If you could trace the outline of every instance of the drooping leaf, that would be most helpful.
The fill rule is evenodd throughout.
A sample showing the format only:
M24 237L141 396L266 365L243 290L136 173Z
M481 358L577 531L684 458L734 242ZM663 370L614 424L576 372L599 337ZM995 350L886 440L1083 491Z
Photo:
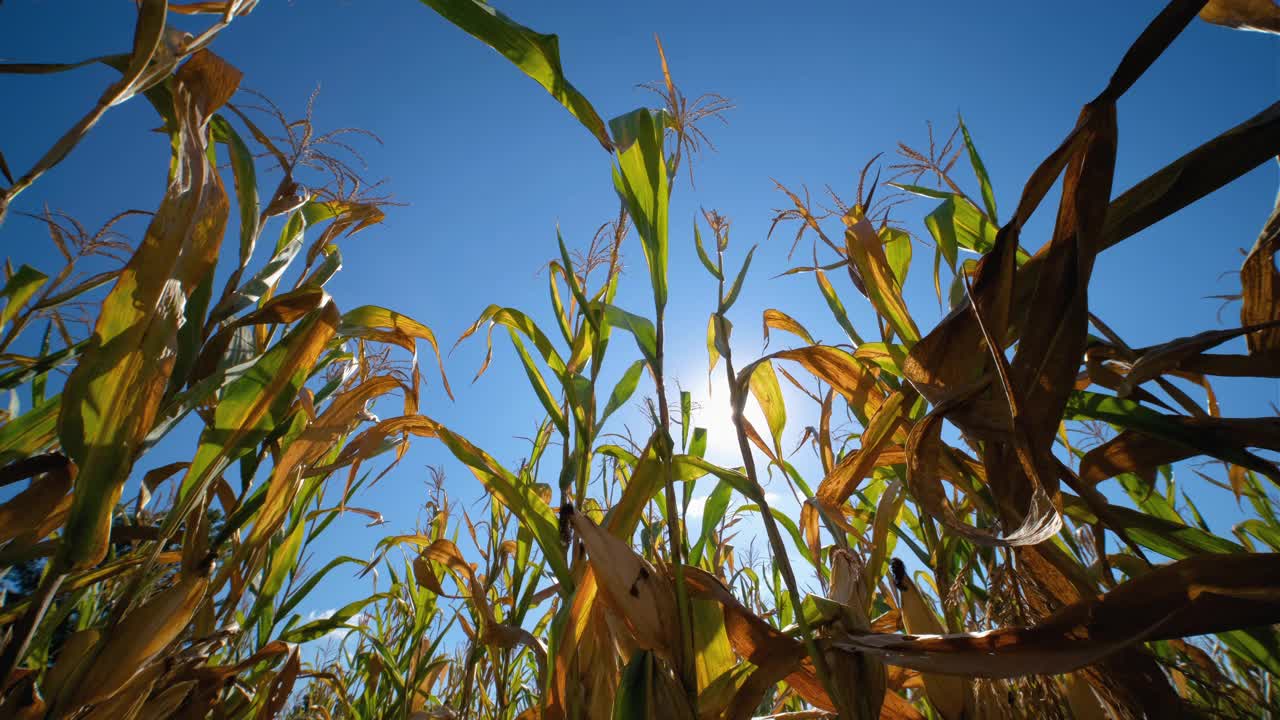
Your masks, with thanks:
M981 633L924 636L876 635L850 636L839 645L854 650L879 654L888 663L936 673L990 677L1010 677L1068 672L1097 661L1129 645L1142 641L1226 631L1274 623L1280 616L1280 592L1268 578L1280 571L1280 555L1200 555L1151 571L1096 598L1087 598L1064 608L1035 626L994 630Z
M1280 7L1273 2L1242 0L1210 0L1199 13L1200 18L1208 22L1234 28L1280 34Z
M366 305L351 310L343 315L337 332L344 337L357 337L398 344L413 354L413 371L416 382L417 353L415 339L426 340L435 354L443 386L447 394L452 398L452 392L445 372L434 332L427 326L401 313L380 306Z
M652 368L658 367L657 342L656 330L652 322L645 318L629 312L610 304L602 305L610 325L623 329L631 333L635 339L642 355Z
M640 647L677 657L681 648L678 622L672 620L677 617L675 593L667 577L646 560L635 553L628 544L593 523L584 514L574 512L570 518L577 536L584 545L603 598L618 619L625 623Z
M213 424L204 430L193 461L182 481L174 508L165 516L164 529L165 534L173 532L208 489L211 484L231 463L263 440L283 421L303 384L309 376L318 357L335 332L339 321L339 312L331 301L297 324L279 343L266 353L243 375L227 386L214 414Z
M786 425L787 416L780 385L771 363L766 361L757 364L749 379L748 384L751 393L760 407L767 421L774 446L774 451L777 457L782 458L782 434Z
M608 152L613 146L602 120L588 101L568 80L561 65L557 36L539 33L517 23L487 4L476 0L421 0L452 23L491 47L515 64L523 72L542 86L587 128Z
M1200 454L1209 455L1257 471L1280 483L1280 473L1273 464L1245 450L1246 446L1275 447L1280 445L1280 426L1274 418L1238 419L1163 415L1132 401L1086 391L1075 391L1066 407L1066 417L1102 420L1114 424L1133 432L1123 433L1109 442L1090 451L1089 462L1080 468L1093 483L1127 469L1166 463Z
M636 389L645 366L645 361L640 360L631 364L620 379L611 393L599 421L600 426L604 424L605 420L628 401Z
M769 329L777 329L792 333L811 345L816 343L807 330L797 321L782 311L774 309L766 309L763 314L763 334L766 348L770 339L769 334Z

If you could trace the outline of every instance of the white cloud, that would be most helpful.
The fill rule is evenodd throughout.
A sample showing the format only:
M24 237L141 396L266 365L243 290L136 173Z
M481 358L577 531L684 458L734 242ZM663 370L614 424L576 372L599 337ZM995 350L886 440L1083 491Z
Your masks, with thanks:
M706 503L709 497L706 495L701 495L692 497L686 510L686 518L693 518L701 517L704 512Z
M329 646L339 644L354 631L347 627L339 627L310 642L318 645ZM305 622L311 622L330 618L337 612L336 608L308 612ZM364 620L363 613L358 613L347 621L347 625L358 625Z

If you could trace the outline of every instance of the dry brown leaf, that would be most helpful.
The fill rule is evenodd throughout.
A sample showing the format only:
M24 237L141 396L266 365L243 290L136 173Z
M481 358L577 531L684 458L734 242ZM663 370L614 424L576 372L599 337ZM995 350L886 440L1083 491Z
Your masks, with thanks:
M1241 323L1246 326L1280 320L1280 271L1276 267L1276 256L1280 251L1280 200L1276 206L1242 265L1240 273L1242 290ZM1273 327L1247 336L1250 356L1280 353L1280 327ZM1280 365L1273 357L1271 367L1277 369ZM1267 4L1274 5L1270 0L1258 0Z
M64 499L71 488L75 474L75 467L64 459L63 466L33 478L27 488L0 505L0 544L38 529Z
M1280 554L1203 554L1154 569L1096 598L1087 598L1066 607L1035 626L950 635L850 635L840 646L880 654L887 663L935 673L997 678L1070 672L1095 662L1127 646L1144 641L1207 634L1280 622L1280 588L1273 579L1280 576Z
M598 587L592 569L588 565L575 591L563 635L557 646L553 676L546 701L544 717L550 720L566 717L569 708L581 708L586 717L611 717L614 698L617 692L619 665L611 628L606 620L607 610L602 603L596 603Z
M817 499L829 512L837 512L874 468L888 463L881 462L881 454L895 440L904 440L907 414L916 397L915 392L908 387L890 394L869 419L861 437L862 445L857 451L849 454L820 482L816 492Z
M1199 13L1200 18L1208 22L1233 28L1280 34L1280 6L1273 0L1210 0Z
M1266 338L1268 334L1279 333L1280 318L1272 317L1259 323L1233 329L1208 331L1191 336L1177 339L1161 345L1134 351L1138 356L1116 392L1121 397L1128 397L1142 383L1178 369L1190 359L1222 343L1243 335L1247 337L1251 349L1257 344L1253 338ZM1259 346L1259 352L1270 348ZM1275 311L1280 315L1280 303ZM1261 311L1255 307L1253 311Z
M977 544L993 547L1010 547L1036 545L1056 535L1062 526L1061 516L1041 485L1036 484L1019 524L1004 533L993 532L975 527L963 521L950 502L940 480L944 475L943 459L950 449L941 439L942 418L952 406L946 402L937 406L914 426L907 444L907 484L913 498L922 510L954 532Z
M1089 488L1109 478L1128 472L1147 472L1162 465L1205 454L1205 450L1168 439L1131 430L1127 430L1085 454L1080 463L1080 481ZM1249 446L1275 450L1280 449L1280 419L1268 417L1254 418L1229 418L1165 416L1166 422L1175 423L1188 433L1195 434L1206 444L1224 448L1233 448L1241 456L1233 459L1240 464L1265 475L1280 485L1280 470L1272 463L1246 450Z

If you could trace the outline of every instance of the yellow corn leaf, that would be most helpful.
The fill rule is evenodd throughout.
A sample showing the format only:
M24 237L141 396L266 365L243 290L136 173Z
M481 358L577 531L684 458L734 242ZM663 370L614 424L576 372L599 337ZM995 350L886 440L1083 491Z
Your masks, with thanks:
M176 143L178 171L141 244L105 300L90 342L64 388L57 433L66 452L80 468L61 558L70 565L85 566L98 562L106 554L110 515L131 468L136 450L151 428L175 358L178 326L182 322L186 299L214 268L229 210L226 192L208 156L203 106L216 100L199 94L208 88L224 84L233 71L212 56L192 69L177 74L174 109L179 120Z
M99 644L90 668L76 687L69 689L72 699L68 706L73 707L99 703L119 692L156 657L168 648L185 631L199 604L204 600L208 579L202 576L180 575L173 585L163 590L125 616Z

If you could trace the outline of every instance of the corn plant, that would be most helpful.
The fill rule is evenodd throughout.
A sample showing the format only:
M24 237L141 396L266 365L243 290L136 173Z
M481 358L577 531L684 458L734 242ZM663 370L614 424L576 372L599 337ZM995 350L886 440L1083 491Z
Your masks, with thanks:
M507 57L575 115L609 157L620 206L581 253L560 236L548 267L551 332L519 308L488 306L459 341L489 343L504 330L541 409L526 458L509 467L422 410L417 341L439 349L427 325L377 305L341 312L323 287L342 264L337 242L381 221L385 204L335 153L334 137L236 90L241 74L204 46L254 2L166 4L143 1L133 51L106 61L123 79L38 165L0 194L0 210L68 152L108 108L140 95L157 110L172 145L167 191L136 247L125 241L126 214L94 234L51 210L38 217L67 261L52 277L34 268L6 269L0 325L0 389L26 389L34 402L0 424L0 484L25 486L0 506L3 568L31 581L0 606L0 717L701 718L1255 717L1273 707L1280 668L1280 524L1275 513L1277 419L1223 417L1211 377L1276 377L1280 340L1279 219L1274 211L1241 269L1241 325L1135 349L1090 308L1089 279L1096 256L1280 153L1280 106L1272 105L1112 199L1117 130L1115 104L1198 13L1211 22L1265 29L1270 21L1244 4L1174 0L1151 21L1064 141L1033 172L1013 213L1000 221L991 180L964 122L942 146L902 147L890 182L864 168L857 192L826 212L788 188L774 222L812 240L812 264L784 272L811 276L843 339L821 344L791 308L764 311L765 330L791 338L792 347L746 358L731 336L754 250L739 251L726 217L706 211L683 242L717 284L707 324L708 373L722 372L740 465L713 464L689 392L671 392L666 365L670 196L707 137L700 125L730 107L716 94L689 101L676 85L661 46L660 106L604 120L564 74L555 36L539 34L476 0L423 0L437 13ZM479 510L455 505L438 476L419 528L381 540L372 559L336 557L307 573L308 549L345 511L381 517L354 504L377 459L399 460L410 435L436 439L486 490ZM925 328L902 296L918 239L895 219L907 194L927 198L934 285L949 314ZM1173 471L1195 457L1222 468L1204 476L1254 511L1228 538L1211 532ZM371 590L325 618L305 620L298 607L328 572L360 568ZM806 478L782 446L788 420L784 381L815 405L820 421L802 435L821 472ZM653 307L619 306L622 261L638 243ZM148 451L185 422L200 430L190 461L153 466ZM1024 247L1022 229L1060 176L1062 200L1050 237ZM170 12L214 14L209 33L177 40L164 28ZM764 475L780 476L802 505L797 519L771 506ZM648 390L642 434L618 427L617 413ZM281 230L268 262L251 268L254 248L269 225ZM398 392L402 414L378 420L370 403ZM688 519L695 486L712 486L697 529ZM625 369L614 378L603 362L616 329ZM259 157L283 175L271 193L259 193ZM234 271L219 293L212 280L224 242ZM232 209L218 155L227 158L239 223L226 239ZM867 302L876 326L855 328L846 308ZM13 73L74 71L71 64L0 66ZM1247 354L1211 352L1243 336ZM92 330L78 335L72 313L93 317ZM301 646L339 637L313 658ZM758 518L762 551L743 533ZM121 264L85 278L84 266Z
M3 597L0 714L6 717L274 717L284 709L303 672L301 645L345 625L364 605L403 591L403 583L308 623L298 608L326 574L361 560L334 556L309 573L305 563L313 543L345 510L379 517L350 503L370 476L359 465L386 452L402 454L407 436L427 432L422 425L378 421L368 410L377 399L399 392L408 415L419 411L418 341L436 345L431 329L404 315L373 304L342 311L324 288L343 263L339 243L382 220L385 198L372 195L342 155L338 134L315 132L309 116L290 122L271 104L231 104L242 74L205 46L227 23L251 10L254 2L175 4L142 2L132 52L98 59L123 73L91 113L0 197L6 204L70 151L104 111L131 98L144 97L158 113L172 150L165 193L136 245L126 241L127 212L94 234L51 210L36 218L67 262L51 276L31 266L5 269L1 389L30 391L31 407L8 415L0 429L3 485L26 484L0 506L5 573L26 572L31 586ZM157 465L151 450L180 426L199 430L189 460ZM178 37L166 25L171 13L216 15L206 34ZM6 72L70 72L85 63L4 66ZM280 233L265 264L253 265L254 250L269 229ZM259 186L260 156L282 174L274 189ZM222 255L233 270L223 286L215 286L214 270ZM109 268L84 280L82 268L105 262ZM90 328L80 335L74 318L85 315ZM125 486L136 488L137 496L122 504ZM43 324L43 337L33 344L27 336ZM233 223L230 187L239 212ZM339 692L344 706L359 700Z
M705 461L686 401L676 413L666 395L663 322L668 293L668 199L689 137L689 103L675 87L663 57L665 108L636 110L606 123L564 75L555 40L472 1L425 0L441 15L510 59L565 106L609 153L622 210L613 237L633 227L648 271L653 311L615 306L613 272L593 290L563 244L552 277L553 311L565 349L520 311L490 307L480 322L506 327L547 418L539 437L560 436L558 513L548 498L555 492L525 466L514 472L442 427L438 436L527 530L548 565L556 616L545 629L548 660L523 717L735 717L792 712L863 717L1179 716L1197 711L1244 717L1273 702L1277 555L1259 552L1257 540L1273 531L1265 478L1278 478L1274 464L1250 448L1278 448L1273 418L1222 418L1213 396L1199 404L1169 380L1186 377L1211 392L1211 375L1274 377L1273 218L1243 272L1242 326L1133 349L1090 312L1087 283L1096 255L1266 161L1277 147L1275 106L1209 142L1112 200L1117 102L1206 4L1174 1L1151 22L1065 140L1033 173L1013 214L1000 223L990 180L964 124L957 131L979 189L967 194L951 173L954 142L929 155L904 147L898 183L869 182L827 215L783 187L792 207L778 214L815 238L813 276L848 344L817 344L805 326L780 308L765 312L764 326L792 334L804 344L743 362L733 355L731 311L749 269L751 252L736 260L725 219L709 212L692 237L701 262L720 287L707 332L711 371L723 366L743 464L730 469ZM650 436L638 443L593 445L604 419L596 411L597 363L618 328L635 341L638 368L654 381ZM1202 455L1222 462L1238 495L1268 509L1241 528L1238 544L1179 514L1171 463ZM935 282L952 309L934 328L921 328L901 295L914 241L890 220L888 193L912 193L939 202L925 220L936 247ZM822 421L805 435L821 461L823 477L806 479L787 460L780 440L786 421L780 375L815 401ZM738 563L729 532L742 513L759 514L771 557L761 565ZM1040 249L1021 246L1021 230L1059 177L1065 177L1056 227ZM799 523L770 509L756 464L767 461L804 501ZM482 700L472 690L439 698L438 714L510 717L520 708L492 703L493 685ZM878 317L871 331L855 329L830 277L843 272ZM699 534L687 527L680 498L705 476L717 483ZM484 583L435 549L418 556L463 576L458 585L477 615ZM822 587L823 595L801 595L787 540ZM1115 477L1140 509L1115 506L1097 487ZM1248 336L1249 355L1214 355L1213 346ZM930 572L912 577L894 550L910 550ZM1079 426L1102 440L1090 447L1069 440ZM768 427L754 428L743 410L757 405ZM833 431L837 413L853 421L855 433ZM944 421L958 429L961 445L942 433ZM632 372L621 378L623 397L634 390ZM599 496L586 481L600 471ZM961 249L981 258L959 263Z

